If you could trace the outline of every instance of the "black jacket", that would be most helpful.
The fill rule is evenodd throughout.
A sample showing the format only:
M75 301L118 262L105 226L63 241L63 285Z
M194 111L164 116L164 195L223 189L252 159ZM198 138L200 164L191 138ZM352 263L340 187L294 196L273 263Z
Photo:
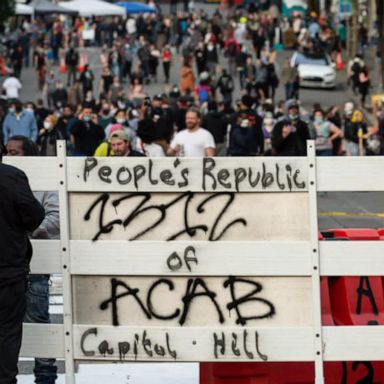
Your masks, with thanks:
M279 156L306 156L307 152L306 147L306 141L310 139L309 131L308 126L304 121L300 120L296 120L295 130L289 135L285 138L282 136L282 132L285 122L284 118L283 120L278 121L273 129L271 137L273 150L273 154Z
M32 248L28 237L28 233L36 229L44 219L45 215L44 209L35 198L29 186L27 177L23 172L16 168L0 163L0 272L0 285L9 284L22 279L29 273L29 265L32 255Z
M102 127L98 125L91 121L89 122L85 122L82 120L76 120L71 128L71 133L74 137L75 141L75 154L85 156L93 156L95 151L99 144L103 141L105 137L105 133Z

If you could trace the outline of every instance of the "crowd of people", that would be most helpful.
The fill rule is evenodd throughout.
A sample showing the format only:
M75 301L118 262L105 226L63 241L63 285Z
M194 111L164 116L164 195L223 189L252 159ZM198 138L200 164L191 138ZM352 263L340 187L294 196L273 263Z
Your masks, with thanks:
M284 155L305 155L305 141L310 138L317 140L318 154L371 154L370 148L380 142L382 153L384 144L381 136L373 136L361 119L359 105L346 105L347 114L340 112L337 107L324 111L318 103L309 112L300 105L299 91L300 83L297 68L292 67L289 58L279 72L277 64L276 46L294 44L298 50L322 50L333 56L340 53L345 43L343 31L335 29L329 21L312 12L307 19L297 14L290 19L279 17L278 9L274 6L267 12L262 12L252 4L249 9L231 10L225 13L218 11L210 17L203 11L190 13L180 12L169 15L153 14L124 18L64 19L25 21L19 24L17 38L10 48L10 54L5 64L9 66L10 74L3 83L3 95L0 111L2 138L6 142L13 136L26 136L38 145L40 155L54 155L56 139L67 140L68 154L78 156L116 156L110 141L116 131L123 131L132 153L140 153L146 156L188 156L192 138L187 135L181 150L175 151L174 146L188 126L187 112L195 113L198 127L208 131L209 142L213 140L211 155L227 156ZM359 54L349 63L348 70L353 91L360 91L363 105L369 89L368 70ZM38 86L42 96L37 101L19 101L22 87L20 75L24 67L30 65L30 60L35 69ZM93 45L99 46L102 69L100 82L96 82L94 70L83 58L84 47L90 44L83 37L83 32L90 29L94 31ZM158 84L161 69L165 83L164 93L150 97L151 84ZM170 85L172 71L176 60L183 60L178 81ZM284 85L286 100L277 101L275 96L279 84ZM61 72L66 72L66 84L57 73L58 66ZM202 156L207 153L202 150L193 154Z

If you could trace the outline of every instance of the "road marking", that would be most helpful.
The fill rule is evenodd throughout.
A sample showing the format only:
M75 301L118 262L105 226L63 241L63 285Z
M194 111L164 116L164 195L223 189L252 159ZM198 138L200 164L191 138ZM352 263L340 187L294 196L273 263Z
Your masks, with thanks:
M323 217L327 216L328 217L373 217L384 218L384 213L358 213L344 212L340 212L334 211L336 212L321 212L320 211L319 216Z

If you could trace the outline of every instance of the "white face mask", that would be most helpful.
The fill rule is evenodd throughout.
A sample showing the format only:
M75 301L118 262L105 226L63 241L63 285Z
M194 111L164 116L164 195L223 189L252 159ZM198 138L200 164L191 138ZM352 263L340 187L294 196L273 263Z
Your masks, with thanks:
M123 118L117 118L116 121L118 124L124 124L126 120Z
M47 131L48 130L52 127L52 124L49 122L44 122L44 127Z

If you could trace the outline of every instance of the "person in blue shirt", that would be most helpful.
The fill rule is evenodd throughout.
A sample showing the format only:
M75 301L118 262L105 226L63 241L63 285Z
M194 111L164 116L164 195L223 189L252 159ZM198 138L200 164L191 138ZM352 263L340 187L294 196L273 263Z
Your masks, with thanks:
M23 109L22 103L18 100L14 100L16 101L11 102L9 110L5 118L3 125L3 139L6 144L11 136L24 136L28 138L34 142L36 142L38 131L36 120L34 114L31 112Z

